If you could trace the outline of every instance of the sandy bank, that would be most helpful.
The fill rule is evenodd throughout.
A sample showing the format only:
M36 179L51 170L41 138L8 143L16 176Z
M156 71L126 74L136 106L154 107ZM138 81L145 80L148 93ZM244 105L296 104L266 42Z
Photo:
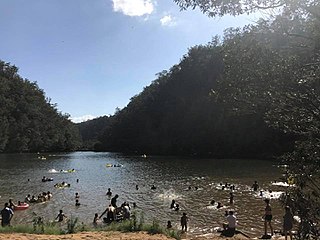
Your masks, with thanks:
M109 232L80 232L82 233L63 235L41 235L20 233L4 234L0 234L0 240L171 240L173 239L161 234L150 235L144 232L131 233ZM182 239L195 240L242 240L249 239L239 235L231 238L229 237L221 237L215 234L210 235L194 237L190 237L186 235L182 236ZM280 240L284 239L284 237L276 237L272 240Z

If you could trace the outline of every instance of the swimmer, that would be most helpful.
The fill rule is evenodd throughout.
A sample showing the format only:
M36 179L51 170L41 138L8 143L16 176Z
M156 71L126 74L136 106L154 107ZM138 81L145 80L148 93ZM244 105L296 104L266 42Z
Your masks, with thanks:
M171 221L168 221L167 224L167 229L171 229L172 227Z
M108 190L106 194L106 195L110 197L112 194L111 189L109 187Z
M139 186L137 184L136 186L136 190L139 190Z
M76 199L75 207L76 205L77 207L81 205L78 199Z
M155 190L156 188L153 184L151 188L153 190Z
M78 192L75 193L75 198L77 199L81 197L79 195Z
M224 207L223 206L220 201L219 203L218 201L217 209Z
M215 204L215 200L211 200L210 204L213 205Z
M175 209L173 210L178 211L180 210L179 205L180 204L176 204Z

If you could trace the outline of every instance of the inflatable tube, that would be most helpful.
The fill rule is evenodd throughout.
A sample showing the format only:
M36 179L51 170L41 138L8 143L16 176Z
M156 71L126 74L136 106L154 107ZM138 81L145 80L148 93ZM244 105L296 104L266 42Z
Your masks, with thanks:
M27 203L21 203L21 205L16 205L14 208L14 210L24 210L28 208L29 206L29 204Z

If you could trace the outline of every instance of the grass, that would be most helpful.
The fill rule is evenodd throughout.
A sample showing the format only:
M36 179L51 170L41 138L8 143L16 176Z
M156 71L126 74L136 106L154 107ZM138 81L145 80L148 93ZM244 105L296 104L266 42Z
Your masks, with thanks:
M119 222L113 222L110 224L96 227L85 225L84 223L78 224L78 218L69 218L66 225L61 225L60 223L50 222L44 222L41 217L35 216L33 221L33 225L23 225L23 224L5 227L0 227L0 233L24 233L35 234L58 235L87 231L91 232L98 231L110 231L131 232L145 231L151 234L163 234L170 237L180 240L181 238L181 232L173 229L169 230L161 226L159 222L155 220L150 224L144 222L144 217L142 213L138 219L137 214L133 214L130 220L127 220Z

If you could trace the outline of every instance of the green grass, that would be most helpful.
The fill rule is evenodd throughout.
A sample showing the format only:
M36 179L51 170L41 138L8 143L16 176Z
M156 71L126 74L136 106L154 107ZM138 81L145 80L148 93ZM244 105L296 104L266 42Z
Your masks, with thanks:
M33 225L23 225L23 224L6 227L0 227L0 233L23 233L36 234L59 235L87 231L91 232L98 231L110 231L131 232L145 231L151 234L163 234L170 237L180 240L181 238L181 232L173 229L169 230L161 226L159 222L155 220L150 224L144 222L144 217L142 213L138 219L134 213L130 220L123 221L119 222L114 222L110 224L106 225L100 225L96 227L90 226L83 223L79 224L77 218L72 218L68 219L67 224L61 225L63 224L52 222L48 222L44 223L41 217L36 217L33 221Z

